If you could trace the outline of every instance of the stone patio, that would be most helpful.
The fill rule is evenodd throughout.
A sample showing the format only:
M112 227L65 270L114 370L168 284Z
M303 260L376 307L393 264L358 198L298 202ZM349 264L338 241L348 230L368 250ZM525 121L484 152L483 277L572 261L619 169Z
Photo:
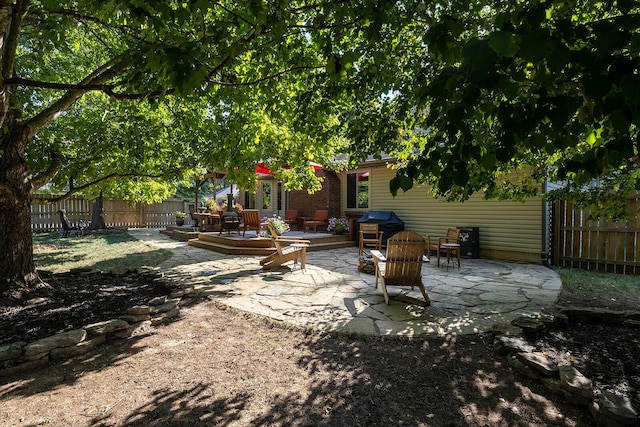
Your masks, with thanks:
M154 229L129 230L131 234L151 245L172 251L174 255L158 267L167 276L179 283L193 286L196 291L227 306L308 328L375 335L403 335L408 336L465 334L489 331L494 324L508 324L515 318L522 316L536 316L543 307L550 307L557 299L561 286L561 280L554 271L541 265L514 263L480 259L464 259L460 269L428 263L423 266L423 282L432 301L430 308L411 303L422 299L418 289L390 287L391 304L386 306L380 287L375 289L375 276L358 271L358 250L356 246L346 248L308 252L306 271L290 263L284 268L272 271L263 271L259 264L260 256L231 256L190 246L185 242L173 240Z

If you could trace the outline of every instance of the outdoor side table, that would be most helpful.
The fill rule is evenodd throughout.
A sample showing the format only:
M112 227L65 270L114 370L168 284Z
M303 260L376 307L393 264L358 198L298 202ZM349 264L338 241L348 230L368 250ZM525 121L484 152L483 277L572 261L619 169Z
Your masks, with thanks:
M460 243L443 243L439 246L446 252L447 260L447 270L451 261L452 251L455 251L457 258L458 268L460 268ZM438 266L440 262L440 251L438 254Z

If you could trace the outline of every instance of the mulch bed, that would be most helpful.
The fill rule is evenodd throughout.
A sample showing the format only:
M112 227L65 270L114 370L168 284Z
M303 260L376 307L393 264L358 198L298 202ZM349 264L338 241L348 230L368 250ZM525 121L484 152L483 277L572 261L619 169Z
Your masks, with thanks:
M178 369L184 384L206 384L214 390L214 401L183 414L179 422L197 422L215 414L215 422L248 425L258 422L272 425L466 425L590 425L594 421L585 409L565 402L538 383L515 375L502 356L493 353L490 335L409 340L400 338L311 336L293 328L274 332L273 324L255 316L235 312L201 302L183 310L182 318L155 332L144 346L161 347L155 356L145 355L145 377L155 384L144 386L159 393L178 384L165 382L163 371ZM44 277L55 291L50 296L22 305L0 300L0 345L21 341L29 342L66 330L121 316L127 307L144 304L155 296L166 295L168 289L152 277L135 273L117 275L78 272ZM608 325L570 324L530 342L544 352L572 363L601 388L628 394L636 407L640 407L640 367L634 353L640 346L640 333L636 330ZM215 411L222 393L240 393L257 408L254 413L228 418ZM69 372L61 374L62 383L54 387L46 384L49 371L78 369L71 367L44 367L47 373L32 379L35 394L56 391L57 406L63 405L66 393L62 387L66 380L80 374ZM106 372L96 385L82 384L96 389L111 384L114 390L128 374ZM167 425L177 413L159 408L153 415L156 422L131 422L130 425ZM109 410L108 417L117 420L103 425L120 425L133 415L124 406ZM29 406L34 413L54 411L49 402L39 405L31 399ZM126 397L135 401L144 400L146 391L133 387ZM106 352L131 352L127 344L114 343ZM120 357L111 354L106 361L97 358L100 372ZM164 346L170 343L192 343L183 351ZM290 380L298 397L281 400L290 390ZM125 364L133 366L144 359L140 356ZM193 363L200 367L191 372L184 371ZM307 411L304 422L299 421L300 411ZM214 345L215 350L200 349L204 345ZM196 403L183 402L184 409ZM81 370L92 369L83 362ZM318 395L303 396L310 391ZM70 400L75 392L68 390Z
M125 313L126 309L135 305L147 304L150 299L167 294L167 288L150 276L130 272L122 275L97 273L81 270L76 270L68 273L49 275L44 272L41 276L51 287L51 294L44 296L37 296L24 303L8 299L0 299L0 345L21 341L31 342L54 334L93 323L117 318Z

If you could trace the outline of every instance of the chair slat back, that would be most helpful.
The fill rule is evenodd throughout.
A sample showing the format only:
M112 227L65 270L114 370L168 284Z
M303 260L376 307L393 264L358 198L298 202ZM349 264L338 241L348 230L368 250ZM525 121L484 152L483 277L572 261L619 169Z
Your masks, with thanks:
M377 237L378 232L379 228L379 224L375 223L361 223L359 226L360 231L362 234L371 235L375 235L372 237Z
M297 220L299 211L297 210L287 210L285 213L285 222L293 222Z
M457 228L448 228L446 236L446 237L451 240L449 241L453 243L454 240L458 241L460 234L460 230Z
M328 210L316 210L314 216L314 221L326 222L328 218Z
M410 231L404 231L396 234L387 241L387 245L384 277L387 284L392 285L400 285L409 286L421 284L423 255L426 248L426 241L418 233Z
M266 226L268 229L273 243L279 255L282 256L283 254L281 243L277 240L277 236L278 236L277 232L275 228L271 223L267 222Z
M260 218L260 213L258 210L246 209L242 212L244 223L253 226L257 226L259 227L261 221Z

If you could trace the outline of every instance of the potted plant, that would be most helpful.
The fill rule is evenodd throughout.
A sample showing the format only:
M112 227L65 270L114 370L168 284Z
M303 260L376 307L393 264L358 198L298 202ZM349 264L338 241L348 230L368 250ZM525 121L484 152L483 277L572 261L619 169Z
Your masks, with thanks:
M262 221L273 226L278 236L272 236L277 237L290 230L290 226L283 221L281 217L277 216L273 216ZM265 227L265 237L271 237L271 235L269 227Z
M348 219L344 218L339 218L331 217L328 221L327 231L333 231L334 233L339 235L349 231L349 223Z
M186 216L186 213L181 211L177 211L173 213L176 219L176 223L179 227L180 226L184 225Z

